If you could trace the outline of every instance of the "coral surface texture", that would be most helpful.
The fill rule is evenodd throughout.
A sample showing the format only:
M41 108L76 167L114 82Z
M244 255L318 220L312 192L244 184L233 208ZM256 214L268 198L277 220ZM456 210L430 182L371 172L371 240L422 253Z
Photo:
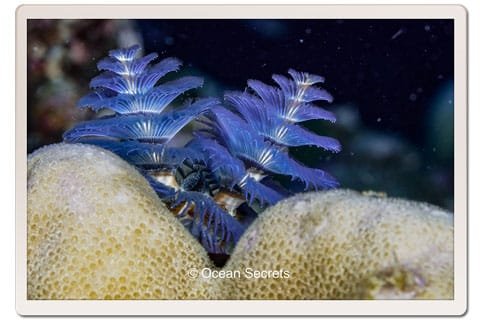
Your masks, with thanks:
M114 154L95 146L78 144L59 144L41 148L28 157L27 267L28 299L453 299L453 214L431 205L411 201L389 198L381 194L336 190L299 194L279 202L262 213L241 237L226 265L221 270L212 264L205 250L172 214L158 197L147 181L136 169ZM211 270L205 275L220 274L224 277L201 276L202 270ZM253 271L259 271L259 277L251 277Z

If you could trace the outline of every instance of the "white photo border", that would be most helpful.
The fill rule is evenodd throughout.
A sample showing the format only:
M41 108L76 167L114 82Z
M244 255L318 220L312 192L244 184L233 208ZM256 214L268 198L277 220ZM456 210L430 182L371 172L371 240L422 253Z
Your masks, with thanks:
M419 315L464 315L467 310L467 85L467 10L461 5L21 5L16 10L16 207L16 311L22 315L223 315ZM258 18L303 19L454 19L454 139L454 246L454 300L276 300L130 300L116 301L94 300L27 300L26 252L27 208L26 204L27 162L27 19L253 19Z

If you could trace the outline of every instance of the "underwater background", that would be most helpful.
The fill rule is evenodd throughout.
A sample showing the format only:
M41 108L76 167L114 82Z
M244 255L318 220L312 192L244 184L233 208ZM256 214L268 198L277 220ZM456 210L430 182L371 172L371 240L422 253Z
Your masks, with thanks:
M321 75L327 78L324 87L335 97L332 104L321 106L337 114L337 123L333 125L320 121L312 121L306 124L310 130L337 138L342 144L343 150L336 155L314 148L302 147L292 151L296 159L312 167L321 167L336 177L343 188L384 192L390 196L429 202L453 211L453 20L28 20L28 153L46 144L62 141L62 133L80 121L97 117L96 113L75 108L77 100L89 91L88 82L97 73L96 64L109 50L138 43L144 48L144 53L158 52L161 57L178 57L185 65L180 74L204 76L205 83L202 89L189 93L193 97L222 97L224 90L244 90L247 79L257 79L271 84L272 73L285 73L289 68ZM178 143L183 144L181 135Z

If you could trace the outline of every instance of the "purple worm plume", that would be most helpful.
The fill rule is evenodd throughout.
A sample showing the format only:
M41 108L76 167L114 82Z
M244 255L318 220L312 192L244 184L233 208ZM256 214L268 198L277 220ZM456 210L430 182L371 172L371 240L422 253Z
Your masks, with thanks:
M323 77L290 69L289 76L273 75L274 87L256 80L249 80L247 90L226 92L223 99L201 98L187 102L179 108L169 108L172 102L187 91L203 86L203 78L186 76L168 82L158 83L166 74L180 70L181 62L175 58L166 58L156 63L157 54L153 53L138 58L140 47L136 45L128 48L112 50L97 66L101 73L90 81L91 92L79 100L78 107L96 110L108 109L113 114L78 124L63 134L64 140L71 143L85 143L100 146L115 153L137 168L146 178L158 195L172 210L175 215L210 254L229 254L244 231L262 208L274 204L290 194L288 188L275 181L275 177L283 175L302 182L306 190L335 188L339 185L335 178L321 169L308 167L290 157L288 147L313 146L331 152L339 152L342 146L335 138L317 135L300 125L304 121L320 119L335 123L335 115L313 103L319 101L332 102L332 96L317 85L324 82ZM202 128L194 131L192 139L182 147L172 146L170 142L175 135L193 120L200 123Z

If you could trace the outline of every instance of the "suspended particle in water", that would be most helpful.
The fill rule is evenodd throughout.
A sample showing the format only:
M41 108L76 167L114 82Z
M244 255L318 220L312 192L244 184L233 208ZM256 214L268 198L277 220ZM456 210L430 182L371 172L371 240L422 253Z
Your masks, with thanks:
M166 36L164 39L164 41L165 45L166 45L170 46L174 44L174 38L170 36Z
M391 40L393 40L397 38L404 33L405 33L406 29L405 31L405 27L404 29L403 27L399 29L396 33L392 35Z

